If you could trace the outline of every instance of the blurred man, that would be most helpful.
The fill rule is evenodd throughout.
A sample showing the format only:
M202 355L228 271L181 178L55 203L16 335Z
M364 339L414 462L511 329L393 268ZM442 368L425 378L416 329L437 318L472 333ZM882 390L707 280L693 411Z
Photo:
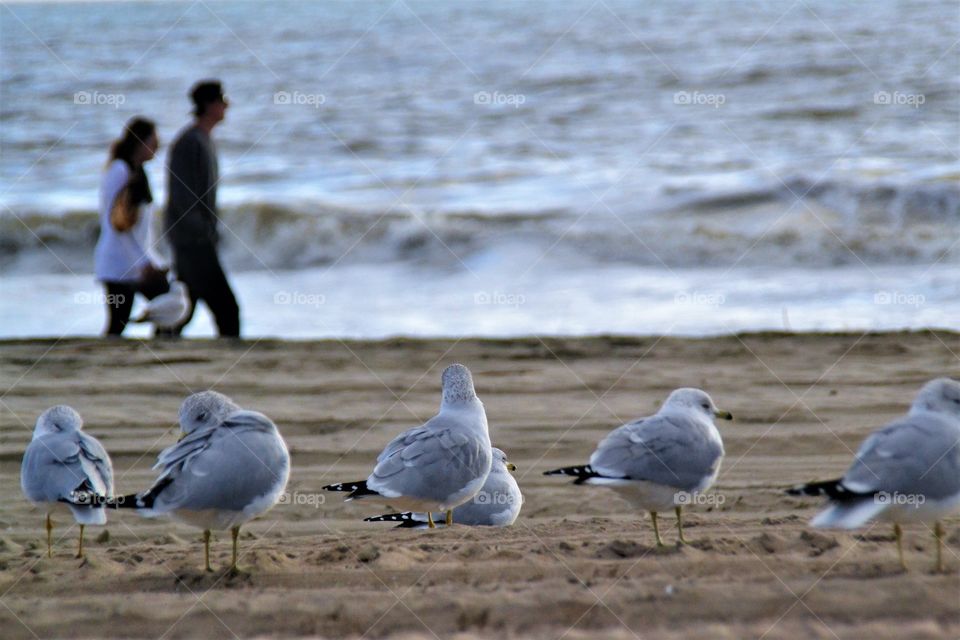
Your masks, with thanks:
M179 334L192 317L197 301L204 301L215 317L220 336L238 337L240 333L239 307L219 260L217 249L219 236L217 228L216 194L219 177L216 149L210 133L224 118L228 103L219 80L208 80L197 83L190 92L194 107L194 122L182 130L171 147L168 159L168 200L165 218L166 232L172 246L174 267L178 279L188 286L191 303L190 312L175 333Z

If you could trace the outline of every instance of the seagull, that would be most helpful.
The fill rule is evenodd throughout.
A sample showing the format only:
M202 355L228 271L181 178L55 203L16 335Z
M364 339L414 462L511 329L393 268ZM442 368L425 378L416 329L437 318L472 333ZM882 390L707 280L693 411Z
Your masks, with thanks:
M656 414L633 421L619 427L605 437L591 456L588 464L547 471L543 475L564 475L577 477L574 483L611 487L634 505L650 512L657 546L663 546L658 527L657 513L671 508L675 511L680 542L685 544L681 517L682 505L694 502L696 494L702 493L715 483L724 453L721 437L713 421L714 416L731 421L732 414L719 410L706 392L693 388L680 388L672 392Z
M442 398L439 413L421 426L409 429L390 442L378 457L376 466L366 480L328 485L322 488L329 491L350 492L346 499L376 499L402 510L427 512L428 528L435 528L432 511L445 511L447 525L453 525L453 509L468 501L480 491L491 469L492 454L487 421L483 405L476 395L472 377L468 368L460 364L452 364L442 374Z
M173 281L168 292L160 295L150 300L143 312L132 321L137 322L149 322L154 324L157 329L171 329L180 326L186 318L190 310L191 303L187 287L182 281Z
M209 549L211 530L231 529L233 546L231 569L236 572L239 530L242 524L265 512L277 503L286 487L290 471L290 459L287 447L273 422L263 414L242 409L226 396L215 391L206 391L188 396L179 410L179 422L183 435L179 441L161 452L153 469L161 469L161 473L149 489L141 493L117 498L114 507L135 509L144 517L169 516L181 522L203 529L205 570L210 572Z
M67 405L57 405L46 410L38 417L32 439L24 454L21 470L21 486L24 494L33 503L46 505L47 556L52 558L52 528L51 512L58 507L70 510L80 526L80 533L77 558L83 558L83 536L85 525L106 525L106 515L103 510L81 500L76 502L77 496L93 495L105 498L113 495L113 476L111 460L105 449L98 440L82 431L82 418L77 411Z
M855 529L875 520L893 522L900 565L906 571L903 553L901 524L911 522L933 522L936 542L936 571L943 571L942 540L945 532L940 519L960 511L960 382L947 378L938 378L924 384L907 413L873 433L862 443L851 465L842 478L800 485L787 491L792 495L826 495L829 499L828 506L810 521L813 527Z
M453 519L458 523L471 526L483 526L504 527L512 525L518 517L523 499L517 482L510 472L515 471L517 467L509 462L505 453L497 448L492 448L493 460L490 473L480 491L469 501L453 509ZM365 518L364 521L375 522L383 521L400 523L396 528L416 528L420 529L428 527L428 513L402 512ZM433 519L441 519L442 513L432 514Z

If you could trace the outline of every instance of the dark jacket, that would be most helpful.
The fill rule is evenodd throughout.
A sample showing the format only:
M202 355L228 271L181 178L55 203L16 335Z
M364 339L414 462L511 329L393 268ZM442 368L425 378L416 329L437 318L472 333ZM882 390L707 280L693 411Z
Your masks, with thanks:
M216 194L218 178L218 165L215 146L209 136L194 124L183 130L172 145L168 157L168 200L165 214L164 225L167 236L174 247L186 247L200 245L216 245L218 239L216 205Z

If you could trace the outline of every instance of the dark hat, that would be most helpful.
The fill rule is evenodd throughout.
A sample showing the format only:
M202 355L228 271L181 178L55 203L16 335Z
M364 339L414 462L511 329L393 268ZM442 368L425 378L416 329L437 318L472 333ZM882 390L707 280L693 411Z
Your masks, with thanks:
M195 106L194 113L198 115L202 113L207 105L220 101L226 102L221 83L219 80L204 80L195 84L190 92L190 96Z

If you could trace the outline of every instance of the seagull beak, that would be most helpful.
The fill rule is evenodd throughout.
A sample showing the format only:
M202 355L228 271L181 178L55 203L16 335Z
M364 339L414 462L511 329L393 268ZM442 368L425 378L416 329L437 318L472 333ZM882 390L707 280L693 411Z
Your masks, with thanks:
M716 410L714 413L716 417L721 418L727 420L733 420L733 415L728 411Z
M517 470L517 467L513 463L507 462L506 467L508 471L513 472Z

